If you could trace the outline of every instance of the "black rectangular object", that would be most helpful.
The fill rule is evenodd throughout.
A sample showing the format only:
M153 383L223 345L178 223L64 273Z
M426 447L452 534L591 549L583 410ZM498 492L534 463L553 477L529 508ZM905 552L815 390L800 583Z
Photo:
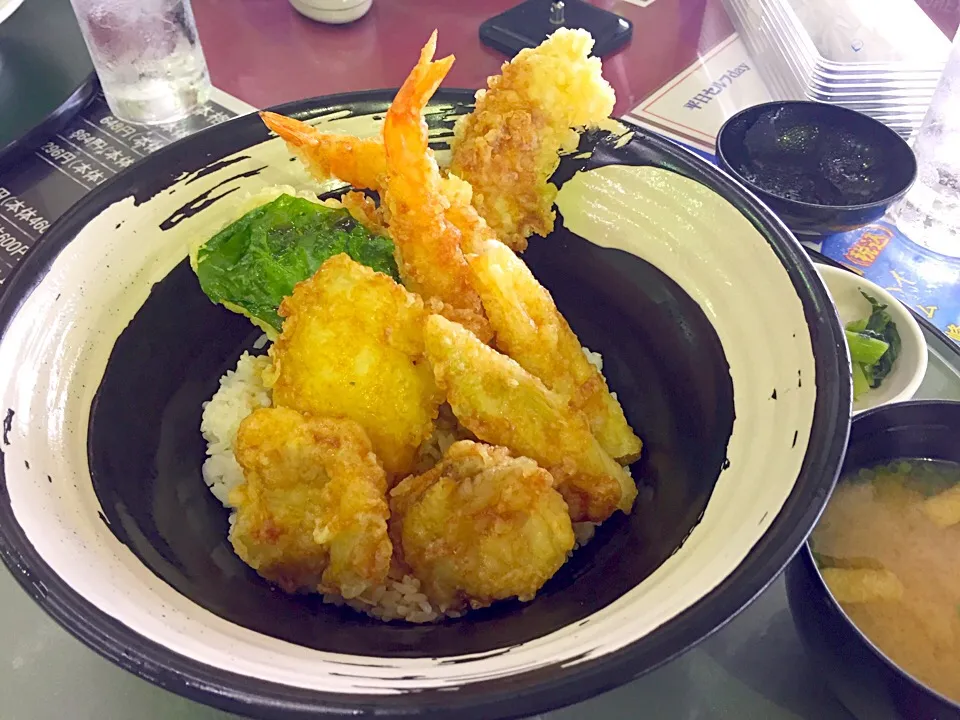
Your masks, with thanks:
M583 0L563 0L563 24L551 23L551 8L554 0L528 0L519 5L487 20L481 24L479 34L482 42L512 57L522 49L536 47L555 31L561 27L586 29L593 36L595 43L592 54L601 57L618 50L631 39L633 27L630 21L611 12L591 5Z

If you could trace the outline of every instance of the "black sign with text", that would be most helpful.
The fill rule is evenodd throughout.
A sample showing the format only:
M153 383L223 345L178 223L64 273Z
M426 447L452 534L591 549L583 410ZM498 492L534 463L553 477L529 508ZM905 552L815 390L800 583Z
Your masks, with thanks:
M180 138L236 116L233 112L214 102L206 103L185 120L174 124L155 127L136 126L120 121L112 115L102 94L98 94L84 110L64 129L44 142L34 153L25 157L11 167L0 170L0 286L4 283L18 263L44 234L51 224L87 193L152 152Z

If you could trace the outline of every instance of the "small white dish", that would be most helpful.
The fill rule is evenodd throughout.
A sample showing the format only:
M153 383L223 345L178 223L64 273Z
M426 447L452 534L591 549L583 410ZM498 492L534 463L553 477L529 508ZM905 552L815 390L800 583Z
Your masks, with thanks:
M918 389L926 372L928 357L927 347L920 327L908 308L895 297L878 285L852 272L839 268L818 264L816 268L825 283L844 326L853 321L868 318L872 307L860 292L863 291L881 303L885 304L899 332L902 343L901 351L890 373L878 388L869 390L854 402L853 410L855 414L879 405L910 400Z
M372 5L372 0L290 0L290 3L297 12L313 20L329 24L344 24L352 22L360 18L366 14Z

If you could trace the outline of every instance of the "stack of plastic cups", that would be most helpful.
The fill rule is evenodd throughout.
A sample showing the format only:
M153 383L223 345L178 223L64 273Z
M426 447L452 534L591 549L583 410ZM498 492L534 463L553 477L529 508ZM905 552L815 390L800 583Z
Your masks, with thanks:
M773 95L779 99L806 99L836 104L864 113L884 123L906 138L920 126L950 51L951 43L913 0L723 0L730 17Z

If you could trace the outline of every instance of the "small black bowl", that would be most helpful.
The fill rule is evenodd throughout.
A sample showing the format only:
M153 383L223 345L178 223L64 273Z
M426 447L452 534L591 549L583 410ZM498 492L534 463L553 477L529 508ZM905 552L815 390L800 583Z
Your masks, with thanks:
M795 234L820 236L856 229L881 218L891 206L903 197L915 181L917 173L916 159L909 145L892 130L871 117L836 105L806 101L764 103L744 109L726 121L717 136L716 149L719 166L745 185L776 213Z
M789 605L803 645L823 671L832 690L851 713L861 720L947 720L960 718L960 705L927 687L896 665L857 628L830 593L814 561L809 544L805 544L786 570L786 582ZM960 462L960 402L938 401L914 401L883 406L861 413L853 421L848 449L841 478L859 469L867 468L899 458L922 458Z

